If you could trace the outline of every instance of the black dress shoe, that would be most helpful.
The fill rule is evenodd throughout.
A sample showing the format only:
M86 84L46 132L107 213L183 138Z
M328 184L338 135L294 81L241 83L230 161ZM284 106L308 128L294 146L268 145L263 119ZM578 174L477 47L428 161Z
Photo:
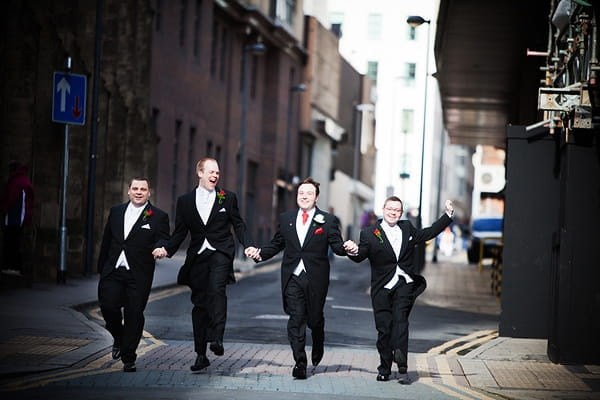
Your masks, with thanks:
M402 374L407 374L407 367L405 366L399 366L398 369L399 373Z
M296 364L293 369L292 374L293 377L297 379L306 379L306 366L303 364Z
M189 368L194 372L199 371L209 366L211 364L210 363L207 357L203 355L198 355L195 361L195 363Z
M123 371L126 372L136 372L136 367L135 362L127 362L125 363L124 364Z
M399 367L403 366L406 367L407 365L407 358L403 351L399 349L395 349L393 352L393 356L394 360L398 365Z
M389 374L378 374L376 380L379 381L389 381Z
M112 358L113 360L117 360L120 359L121 355L121 349L119 346L113 345L112 348Z
M313 366L317 366L319 364L323 357L324 352L324 348L322 344L320 346L316 345L318 346L313 345L311 356Z
M216 355L218 356L222 356L224 353L224 349L222 341L218 340L217 340L213 342L212 341L209 347L212 352Z

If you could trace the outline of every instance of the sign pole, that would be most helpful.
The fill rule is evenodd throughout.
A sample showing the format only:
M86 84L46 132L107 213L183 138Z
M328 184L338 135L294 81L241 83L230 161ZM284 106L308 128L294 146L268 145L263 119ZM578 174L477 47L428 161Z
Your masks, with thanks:
M66 283L66 273L67 269L66 262L66 247L67 237L66 214L67 192L68 173L69 153L69 124L65 124L64 131L64 149L62 178L61 206L60 219L61 217L60 227L60 237L59 260L59 264L57 276L57 283Z
M67 187L68 179L69 149L69 124L65 122L64 129L64 141L62 169L61 203L60 216L60 227L59 250L59 262L57 274L57 283L66 283L66 273L67 269L66 256L67 231L66 220ZM67 56L66 67L66 71L68 75L71 70L71 58Z

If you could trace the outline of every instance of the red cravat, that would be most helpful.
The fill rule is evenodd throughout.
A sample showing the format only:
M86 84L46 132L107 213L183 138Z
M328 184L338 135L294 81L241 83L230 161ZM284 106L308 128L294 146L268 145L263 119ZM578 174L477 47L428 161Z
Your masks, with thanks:
M308 214L306 211L303 211L302 216L302 220L303 224L306 224L309 215Z

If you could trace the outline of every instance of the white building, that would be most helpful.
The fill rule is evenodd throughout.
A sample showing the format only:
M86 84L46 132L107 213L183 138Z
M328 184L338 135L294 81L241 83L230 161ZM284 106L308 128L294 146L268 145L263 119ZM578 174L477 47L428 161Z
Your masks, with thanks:
M437 82L433 76L435 69L433 46L438 8L438 0L424 0L417 2L371 0L366 4L360 0L329 0L329 22L341 30L340 53L360 72L367 73L377 84L376 132L377 159L375 197L373 208L379 215L385 198L393 194L403 199L406 213L416 216L419 206L419 196L421 184L421 153L423 148L424 154L422 205L422 222L426 227L441 214L438 196L443 209L444 195L462 195L467 197L465 189L459 190L455 185L466 185L468 175L469 157L465 148L450 145L443 126L441 104ZM429 21L412 28L406 21L409 16L420 16ZM458 199L459 209L466 216L470 210L470 201ZM440 156L445 160L440 165ZM455 165L462 161L464 165ZM441 170L442 180L438 176Z

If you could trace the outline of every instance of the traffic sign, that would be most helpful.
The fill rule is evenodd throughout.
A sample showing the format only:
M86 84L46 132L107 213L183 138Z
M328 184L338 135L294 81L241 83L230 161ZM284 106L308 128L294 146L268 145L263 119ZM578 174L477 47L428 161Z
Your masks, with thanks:
M87 77L83 75L67 73L54 72L53 96L52 121L61 123L83 125L85 124L86 96L86 91Z

